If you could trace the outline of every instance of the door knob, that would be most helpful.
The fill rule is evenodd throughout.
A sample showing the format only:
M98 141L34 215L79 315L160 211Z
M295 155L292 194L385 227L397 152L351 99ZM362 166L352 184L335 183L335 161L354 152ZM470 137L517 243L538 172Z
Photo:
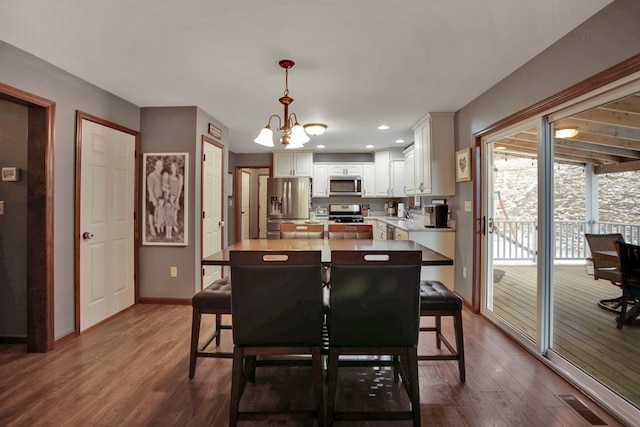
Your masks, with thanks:
M82 235L83 239L86 240L91 240L89 239L93 238L93 234L89 232L84 232Z

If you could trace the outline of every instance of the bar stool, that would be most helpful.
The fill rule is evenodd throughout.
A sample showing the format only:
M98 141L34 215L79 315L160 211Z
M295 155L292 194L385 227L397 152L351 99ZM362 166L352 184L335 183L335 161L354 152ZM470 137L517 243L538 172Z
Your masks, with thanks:
M458 360L459 376L462 383L466 382L464 355L462 312L463 302L461 297L447 288L445 285L438 281L433 281L423 280L420 285L420 316L431 316L435 317L435 326L420 327L420 332L435 332L436 336L436 345L439 350L441 346L443 342L451 354L418 355L418 360ZM456 346L455 350L442 333L441 328L441 316L452 316L454 320L454 325Z
M195 374L197 357L232 358L233 354L230 352L220 352L206 351L206 349L215 338L217 348L220 344L221 332L224 329L230 330L233 326L226 324L222 324L222 314L231 314L231 283L229 278L223 278L215 281L206 288L195 294L192 298L192 308L193 306L189 375L190 380ZM198 346L199 342L201 321L202 314L214 314L216 317L216 323L214 332L205 341L202 346Z

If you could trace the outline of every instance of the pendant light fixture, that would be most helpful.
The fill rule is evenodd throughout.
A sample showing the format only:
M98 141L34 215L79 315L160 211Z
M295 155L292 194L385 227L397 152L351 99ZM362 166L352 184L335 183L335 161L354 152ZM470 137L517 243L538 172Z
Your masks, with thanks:
M282 117L275 114L270 116L266 126L262 130L258 136L254 141L261 145L269 147L274 147L273 138L273 132L270 125L272 118L278 117L278 126L277 130L281 132L280 142L287 148L301 148L304 144L310 140L302 126L298 123L297 116L293 113L289 114L289 105L293 103L294 99L289 97L288 82L288 71L296 64L291 60L285 59L278 62L280 67L285 69L285 88L283 97L279 98L279 102L284 106L284 113Z

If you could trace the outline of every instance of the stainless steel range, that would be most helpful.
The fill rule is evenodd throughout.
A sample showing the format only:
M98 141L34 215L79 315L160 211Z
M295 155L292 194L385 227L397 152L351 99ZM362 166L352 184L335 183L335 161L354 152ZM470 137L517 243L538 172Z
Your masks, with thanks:
M360 223L364 222L361 206L360 204L329 204L329 219L339 223Z

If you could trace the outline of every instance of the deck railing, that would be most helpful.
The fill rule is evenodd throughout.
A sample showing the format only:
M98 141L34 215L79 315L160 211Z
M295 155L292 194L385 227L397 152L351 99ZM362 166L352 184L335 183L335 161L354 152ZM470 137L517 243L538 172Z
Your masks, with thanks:
M585 233L603 234L608 233L618 233L622 234L626 242L637 244L640 239L640 224L631 224L607 222L567 221L555 221L555 237L556 245L555 260L585 260L590 254L584 237ZM518 221L514 220L495 220L493 227L493 260L530 260L535 262L537 258L537 228L535 220Z

